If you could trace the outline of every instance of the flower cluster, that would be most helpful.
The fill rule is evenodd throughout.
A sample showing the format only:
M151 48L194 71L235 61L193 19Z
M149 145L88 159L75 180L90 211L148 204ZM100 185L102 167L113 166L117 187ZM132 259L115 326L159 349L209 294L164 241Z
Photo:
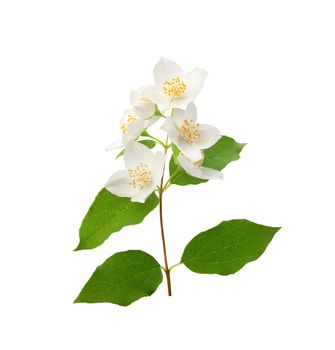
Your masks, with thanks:
M143 87L136 91L132 91L130 97L131 108L124 111L120 123L122 138L107 147L107 151L123 147L124 153L125 170L120 170L110 177L105 186L112 193L121 197L130 197L133 202L144 202L149 195L159 187L164 172L166 153L173 143L179 152L176 158L178 165L177 172L181 169L191 176L206 180L222 178L221 172L207 167L202 166L204 159L204 150L214 145L221 137L220 131L211 125L197 123L197 111L194 102L202 88L207 72L197 67L185 75L182 70L176 63L165 58L161 58L154 68L154 85ZM147 129L161 119L165 120L160 128L167 133L166 141L162 141L148 133ZM149 139L163 146L164 153L158 151L154 154L145 144L144 139Z

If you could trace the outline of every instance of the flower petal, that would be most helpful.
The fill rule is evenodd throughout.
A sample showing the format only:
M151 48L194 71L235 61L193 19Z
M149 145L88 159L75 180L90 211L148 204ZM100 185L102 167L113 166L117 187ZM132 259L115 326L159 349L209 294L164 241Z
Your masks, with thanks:
M198 128L200 135L200 136L199 140L195 141L195 144L202 149L206 149L212 146L220 139L221 135L220 131L217 128L210 125L204 124L200 124Z
M160 119L160 116L154 116L145 120L145 124L144 127L145 129L151 126L155 123Z
M199 167L196 167L193 162L190 161L184 154L180 153L178 157L178 161L182 168L190 175L199 178L201 174Z
M123 144L121 139L118 140L113 142L110 145L106 146L105 151L110 151L121 148L122 146L123 148Z
M178 161L182 168L190 175L194 177L195 177L208 180L217 179L222 179L223 177L221 172L216 170L205 167L200 166L197 166L188 159L185 155L181 154L179 154L178 159Z
M130 102L133 107L140 99L143 89L142 87L141 89L137 90L132 90L130 93Z
M174 123L177 128L180 129L184 121L187 117L187 111L182 109L176 108L173 113L173 116L169 118L171 118L171 119Z
M138 117L143 118L148 118L154 115L156 108L155 104L152 102L148 96L146 96L144 88L143 87L138 90L134 91L131 91L130 97L130 101L133 107L133 114Z
M158 88L162 88L165 81L172 79L170 78L178 77L183 78L184 76L183 72L180 67L179 65L172 61L163 57L158 61L158 62L154 68L154 76L155 86Z
M135 115L141 118L146 119L154 115L156 109L155 105L152 102L140 101L134 106L133 110Z
M166 156L161 152L156 152L155 156L154 154L154 159L152 167L152 183L154 183L156 188L159 183L161 179L163 174Z
M205 179L211 180L216 179L223 179L223 175L220 171L206 167L200 167L201 172L201 176L199 176L200 178Z
M146 86L144 89L144 93L153 103L158 104L165 106L169 106L169 104L170 98L164 94L162 89L154 86Z
M131 201L133 202L137 202L144 203L145 201L154 190L155 190L156 186L152 183L148 185L141 188L139 192L133 196L132 195Z
M114 194L120 197L131 197L135 195L138 191L138 188L133 188L130 184L130 178L127 170L120 170L112 175L108 180L106 184L105 183L105 188L113 194Z
M128 169L135 168L140 162L147 164L151 169L153 161L154 157L153 152L147 147L146 146L136 142L133 141L128 143L127 147L125 148L124 157L125 167Z
M186 110L180 109L178 108L174 110L172 120L173 118L174 123L179 130L183 124L185 119L189 119L195 121L196 121L197 117L197 111L196 106L192 103L191 103L187 106Z
M167 117L165 121L161 128L163 130L167 133L171 141L176 144L179 143L179 139L181 138L179 131L176 125L175 124L175 117Z
M191 71L185 75L185 83L187 88L184 97L187 98L191 99L192 101L196 98L200 91L203 85L204 81L208 74L208 72L204 70L199 68L196 68Z
M138 119L140 120L135 120L131 122L127 125L127 131L123 136L122 142L125 147L129 142L136 140L139 137L143 130L145 125L145 120L143 119Z
M176 143L177 146L183 154L193 162L193 163L203 159L203 155L201 149L195 142L193 143L189 143L182 138L179 138Z
M186 112L188 119L190 119L194 121L198 120L197 119L197 109L194 103L189 103L187 107Z
M194 100L190 97L184 95L180 97L172 98L169 102L169 106L173 108L178 108L184 110L186 109L189 104L190 103Z
M124 124L128 124L128 120L130 116L131 117L138 119L137 118L134 114L133 116L133 110L131 109L127 109L123 111L122 114L120 121L120 125Z

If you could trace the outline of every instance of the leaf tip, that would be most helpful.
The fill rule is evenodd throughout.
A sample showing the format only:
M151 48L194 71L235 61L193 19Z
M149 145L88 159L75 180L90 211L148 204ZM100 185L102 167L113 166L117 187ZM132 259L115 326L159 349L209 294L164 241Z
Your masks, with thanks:
M241 152L247 144L248 143L238 143L239 151Z
M74 298L73 304L79 303L83 302L80 300L81 291L75 299Z
M73 252L79 251L83 249L84 249L81 244L81 242L80 242L77 247L73 249Z

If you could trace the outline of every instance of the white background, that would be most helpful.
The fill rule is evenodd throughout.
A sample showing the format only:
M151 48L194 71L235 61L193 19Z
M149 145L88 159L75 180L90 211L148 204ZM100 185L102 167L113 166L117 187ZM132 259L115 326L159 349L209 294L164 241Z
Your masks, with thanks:
M334 257L335 253L334 208L334 122L335 64L334 37L335 29L333 1L174 1L0 1L0 62L1 242L0 246L1 272L1 330L0 347L5 350L18 349L239 349L334 349ZM118 124L121 111L128 107L129 90L152 83L152 68L161 55L177 61L186 71L198 66L210 72L197 103L200 122L214 124L225 134L247 144L239 159L224 170L224 181L183 188L171 187L166 196L165 214L169 261L177 263L186 243L199 232L228 219L243 218L268 225L282 227L262 257L234 275L227 277L194 274L181 266L172 272L173 298L167 298L165 281L152 297L142 299L126 308L110 304L71 304L95 268L114 252L130 249L143 249L162 261L162 254L157 210L150 214L141 225L126 228L114 234L100 247L91 251L71 252L78 242L78 228L90 204L111 173L122 166L122 162L113 162L114 154L104 153L104 147L119 136Z

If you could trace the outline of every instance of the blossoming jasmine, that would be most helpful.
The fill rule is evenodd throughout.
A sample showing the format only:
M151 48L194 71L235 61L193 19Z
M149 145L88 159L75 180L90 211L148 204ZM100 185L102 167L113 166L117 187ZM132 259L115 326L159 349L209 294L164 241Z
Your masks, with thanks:
M130 95L130 101L132 105L132 108L125 110L122 115L120 122L120 129L123 137L115 141L105 148L108 151L120 148L123 146L125 147L129 142L134 141L139 137L143 130L154 124L160 117L155 116L156 109L156 105L144 94L143 88L136 91L132 91Z
M195 100L202 88L205 79L207 75L206 71L200 68L196 68L186 74L185 75L179 65L168 59L162 57L155 66L154 71L154 79L155 85L144 88L145 93L149 96L152 101L167 108L178 108L185 109L187 105Z
M160 152L153 153L152 151L142 144L132 141L126 146L124 154L124 161L126 170L121 170L112 175L107 182L105 186L107 190L116 195L122 197L131 197L131 201L143 203L147 198L155 189L157 187L162 175L164 167L165 155Z
M167 118L165 122L161 128L166 132L171 140L180 150L184 155L190 159L193 163L203 159L202 150L211 147L218 141L221 136L220 131L216 128L210 125L197 123L197 111L195 105L192 103L188 105L186 110L176 109L174 111L173 116Z
M206 124L200 124L197 120L197 111L194 102L202 86L207 73L198 67L185 75L177 64L165 58L161 58L154 68L155 85L132 91L130 97L131 107L124 112L120 124L120 139L108 148L124 147L117 157L123 157L125 168L114 173L96 197L80 227L80 241L76 250L95 248L100 245L114 232L119 231L126 226L139 224L152 211L158 206L160 234L163 251L163 263L158 262L153 256L141 250L128 250L114 254L97 268L74 302L96 303L105 302L126 306L143 297L150 296L157 288L162 281L164 272L166 278L168 295L172 296L171 270L182 264L192 272L223 275L233 274L250 262L258 258L265 249L279 228L255 224L247 220L235 220L223 221L214 227L200 233L187 244L181 257L176 263L170 264L167 253L163 215L163 195L172 185L183 186L201 184L203 180L222 179L221 171L230 162L239 159L239 155L245 144L238 143L229 137L221 135L216 127ZM147 131L154 122L161 122L160 128L165 132L164 138ZM208 201L201 199L212 211L218 206ZM188 214L183 211L182 215L176 214L176 221L186 218ZM167 153L170 153L169 164L165 163ZM151 149L156 147L163 150L154 153ZM169 171L169 176L164 177L165 169ZM179 228L175 234L184 234ZM187 208L186 201L182 208ZM173 238L168 244L173 243Z

